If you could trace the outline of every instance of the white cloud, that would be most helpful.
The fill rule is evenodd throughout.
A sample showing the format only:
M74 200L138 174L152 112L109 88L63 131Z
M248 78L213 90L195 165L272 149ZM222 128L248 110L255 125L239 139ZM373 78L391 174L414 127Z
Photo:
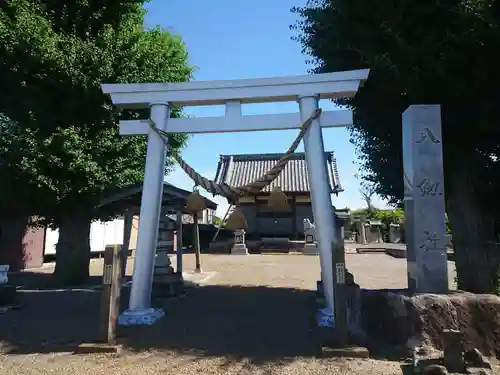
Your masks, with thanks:
M190 191L194 188L194 183L188 175L177 165L174 170L165 177L165 181L166 181L179 188ZM224 197L218 196L213 197L211 194L200 188L200 194L215 202L218 206L217 211L217 215L221 218L224 216L229 206L226 199ZM203 172L198 172L203 176L207 178L211 179L215 176L215 172L211 171L207 171Z

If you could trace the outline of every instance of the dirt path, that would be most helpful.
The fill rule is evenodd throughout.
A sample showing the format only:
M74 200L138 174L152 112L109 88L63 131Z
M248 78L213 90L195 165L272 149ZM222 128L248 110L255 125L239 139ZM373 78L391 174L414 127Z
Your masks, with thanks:
M314 358L317 353L311 328L311 297L320 271L317 258L294 255L271 255L240 257L203 255L202 262L203 270L212 276L201 288L191 290L187 297L166 303L167 316L155 325L146 329L126 331L135 338L128 353L119 358L100 355L73 356L67 353L69 344L84 340L91 341L96 334L99 294L90 290L30 292L23 293L25 309L0 316L0 342L4 343L4 355L0 355L0 372L7 374L28 374L71 373L75 375L108 373L123 374L134 373L138 375L163 373L184 374L382 374L401 374L399 363L368 360L352 361ZM404 262L391 262L387 256L357 255L348 262L355 273L364 272L360 279L377 284L390 280L390 285L374 285L374 287L397 287L404 282ZM92 261L91 274L99 275L103 265L98 261ZM185 256L185 270L194 269L193 257ZM132 262L128 262L128 271L132 269ZM385 269L377 269L385 263Z

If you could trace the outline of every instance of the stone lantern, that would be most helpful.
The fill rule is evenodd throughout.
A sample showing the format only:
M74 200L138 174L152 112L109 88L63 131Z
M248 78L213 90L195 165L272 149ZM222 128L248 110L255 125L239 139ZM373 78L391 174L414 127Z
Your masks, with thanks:
M305 220L304 218L304 230L305 240L304 247L302 253L305 255L319 255L319 251L315 238L315 228L314 223L313 225L307 217Z
M234 231L234 244L231 250L231 254L234 255L248 255L248 250L245 241L245 230L243 229L238 229Z

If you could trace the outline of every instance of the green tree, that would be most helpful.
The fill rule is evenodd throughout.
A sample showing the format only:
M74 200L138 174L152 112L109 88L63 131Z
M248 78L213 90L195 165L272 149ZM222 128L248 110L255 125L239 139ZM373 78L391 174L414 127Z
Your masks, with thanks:
M86 0L64 1L11 0L3 5L0 16L0 88L4 94L0 96L0 110L9 125L2 126L8 136L0 142L2 183L0 190L9 200L3 199L0 205L7 206L15 201L17 210L24 214L42 216L49 224L59 228L55 277L57 281L68 284L78 283L87 278L90 252L89 239L91 221L104 213L94 210L102 194L122 186L142 181L143 177L146 144L144 137L119 137L117 130L117 118L132 118L148 114L115 109L100 90L100 83L131 83L187 81L190 77L193 69L188 65L186 48L180 39L159 28L144 30L144 1L123 0L93 1ZM185 144L186 136L173 134L168 140L172 149L178 149ZM166 165L172 165L173 161L170 157Z
M371 218L376 220L380 220L384 225L388 229L391 224L404 224L404 214L403 210L399 209L393 209L395 210L387 209L376 209Z
M355 116L355 125L352 131L352 140L357 147L363 166L364 178L376 184L378 195L400 205L403 197L401 141L402 136L401 115L408 106L414 104L440 104L442 108L446 201L455 247L459 288L474 292L493 292L497 283L500 259L497 245L500 135L497 85L500 81L500 56L497 52L500 41L500 2L491 0L478 1L464 0L401 0L361 1L339 0L310 0L305 7L293 9L301 18L295 26L299 31L297 38L306 53L313 57L314 73L371 68L370 77L356 97L350 100L340 99L337 103L353 108Z

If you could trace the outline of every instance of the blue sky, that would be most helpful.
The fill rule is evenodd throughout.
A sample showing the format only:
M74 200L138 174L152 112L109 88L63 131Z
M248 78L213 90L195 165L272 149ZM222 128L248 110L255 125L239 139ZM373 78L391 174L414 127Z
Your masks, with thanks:
M295 33L288 28L297 19L290 11L291 6L302 6L306 0L277 0L265 2L264 6L256 6L255 2L227 0L206 1L192 0L154 0L147 5L148 13L146 20L148 26L160 25L174 34L181 36L187 47L190 63L197 67L194 78L198 80L212 80L268 77L306 74L309 67L306 63L308 56L302 54L300 44L290 39ZM284 152L295 138L297 130L286 131L192 135L182 157L208 179L214 177L220 154L234 154ZM349 132L345 129L323 129L325 149L336 153L341 183L346 191L333 198L333 204L337 207L359 208L364 206L359 193L359 181L355 176L357 171L355 151L349 140ZM285 113L298 111L298 103L267 103L265 104L245 105L243 109L244 114ZM223 106L187 107L185 113L195 116L217 116L225 114ZM192 189L193 183L181 170L176 169L166 180L182 188ZM225 199L219 198L215 199L220 206L217 214L222 215L227 207ZM323 109L333 109L332 102L319 103ZM382 208L385 204L376 198L374 204ZM304 151L301 144L298 151Z

